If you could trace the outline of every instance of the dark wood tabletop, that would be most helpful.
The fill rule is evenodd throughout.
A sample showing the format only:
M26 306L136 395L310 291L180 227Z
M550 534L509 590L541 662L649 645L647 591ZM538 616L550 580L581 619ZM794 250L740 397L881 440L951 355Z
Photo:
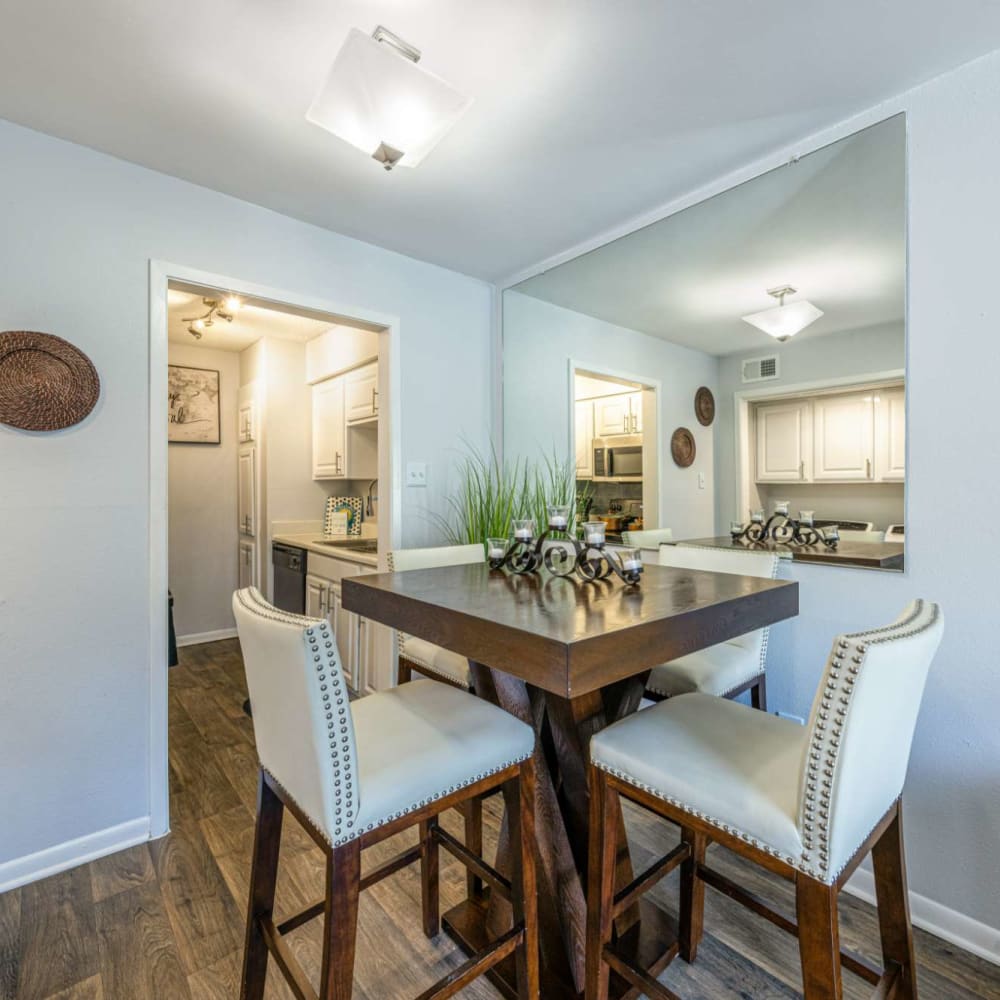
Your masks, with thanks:
M342 586L343 608L424 639L564 697L585 694L669 660L797 615L798 583L647 565L640 586L630 587L617 580L589 583L542 574L518 576L477 564L344 579Z
M801 546L794 547L772 541L751 544L733 540L729 535L687 540L680 544L764 551L773 551L790 557L792 561L827 564L841 566L899 570L904 569L904 544L892 542L862 542L841 540L836 549L828 549L825 545Z

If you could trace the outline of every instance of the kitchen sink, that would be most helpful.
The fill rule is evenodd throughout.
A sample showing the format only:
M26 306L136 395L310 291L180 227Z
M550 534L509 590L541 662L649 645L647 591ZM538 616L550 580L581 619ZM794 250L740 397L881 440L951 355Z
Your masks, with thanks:
M317 544L334 548L341 548L350 551L369 554L378 554L377 541L373 539L319 539Z

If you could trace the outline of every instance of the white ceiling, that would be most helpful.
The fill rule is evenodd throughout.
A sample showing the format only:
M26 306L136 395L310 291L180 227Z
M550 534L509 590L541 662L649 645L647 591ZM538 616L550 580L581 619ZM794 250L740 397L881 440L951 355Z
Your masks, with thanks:
M0 2L0 116L85 144L350 235L475 275L498 279L541 261L774 149L1000 46L1000 5L993 0L841 0L837 4L792 0L715 0L709 4L675 0L420 0L211 0L138 3L133 0L33 0ZM363 154L306 121L304 114L350 27L371 31L380 22L423 50L425 66L476 99L471 111L418 168L387 173Z
M845 330L902 321L905 310L905 122L899 115L546 272L517 286L516 290L587 315L716 355L775 345L772 338L741 320L741 316L777 305L766 289L790 284L799 292L787 301L809 298L825 315L794 337L796 342Z
M209 310L202 298L218 299L222 294L211 290L170 287L168 291L168 340L174 343L210 349L239 352L265 336L301 342L308 341L334 326L333 319L319 319L282 310L281 308L251 299L244 299L241 307L231 323L215 317L212 325L206 328L200 341L189 333L186 318L202 316Z

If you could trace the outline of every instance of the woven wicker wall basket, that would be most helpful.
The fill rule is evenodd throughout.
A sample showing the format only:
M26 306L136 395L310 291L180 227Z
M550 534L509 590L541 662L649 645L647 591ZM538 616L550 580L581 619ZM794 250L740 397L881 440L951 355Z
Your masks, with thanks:
M92 362L77 348L57 336L32 331L9 331L0 333L0 423L20 429L35 431L50 431L70 427L82 421L94 408L100 395L100 379Z

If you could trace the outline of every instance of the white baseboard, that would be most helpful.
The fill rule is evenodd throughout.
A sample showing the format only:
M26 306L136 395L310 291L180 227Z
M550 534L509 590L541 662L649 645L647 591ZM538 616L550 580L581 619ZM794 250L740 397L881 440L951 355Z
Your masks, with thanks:
M234 627L223 629L186 635L177 637L177 646L182 647L212 642L237 637L237 629Z
M911 891L909 895L912 920L914 925L992 963L1000 965L1000 929L993 928L921 895ZM876 897L872 872L859 867L844 887L845 891L874 905Z
M0 894L10 890L150 840L150 817L142 817L79 838L56 845L23 857L0 863Z

